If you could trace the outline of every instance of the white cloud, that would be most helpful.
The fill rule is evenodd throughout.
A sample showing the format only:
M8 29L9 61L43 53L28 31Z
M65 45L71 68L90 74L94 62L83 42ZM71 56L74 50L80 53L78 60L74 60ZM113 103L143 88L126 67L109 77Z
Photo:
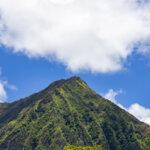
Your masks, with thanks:
M117 95L122 93L122 90L116 91L112 90L114 89L110 89L109 88L108 93L105 94L104 97L109 100L115 103L117 103L116 98Z
M150 126L150 109L144 107L138 104L132 104L128 109L129 113L131 113L132 114L140 120L149 124Z
M6 87L12 90L17 90L17 87L13 85L8 83L8 81L4 80L5 81L1 81L5 87Z
M58 61L67 66L67 68L73 71L89 70L93 72L99 72L104 73L117 71L123 68L123 65L126 59L133 51L134 44L140 41L142 45L150 36L150 3L145 4L144 0L139 3L135 0L62 0L12 0L0 0L0 12L1 16L0 27L0 38L1 44L14 48L14 52L22 52L31 57L44 57L48 59Z
M118 102L116 99L116 97L117 95L122 93L122 92L121 90L117 91L115 91L112 89L108 90L108 93L104 94L103 93L104 98L105 98L111 101L123 109L127 111L133 115L141 121L146 123L150 125L150 109L148 108L146 108L136 103L137 104L132 104L129 108L125 108L124 106L119 103Z
M16 86L9 84L8 81L4 80L1 80L0 78L0 102L5 102L7 99L7 93L5 89L6 88L13 90L17 90ZM0 77L2 74L2 70L0 67Z
M4 102L7 98L7 95L5 89L4 90L4 86L0 81L0 102Z

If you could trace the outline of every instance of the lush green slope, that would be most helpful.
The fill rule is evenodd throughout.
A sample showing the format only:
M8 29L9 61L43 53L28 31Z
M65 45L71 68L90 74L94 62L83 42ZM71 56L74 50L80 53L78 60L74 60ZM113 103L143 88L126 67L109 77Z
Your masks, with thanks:
M33 150L31 149L40 150L62 150L64 146L69 145L83 146L87 146L102 145L104 150L150 150L150 127L147 125L139 121L134 117L109 101L103 98L98 95L87 86L87 84L78 77L74 77L67 80L62 80L52 83L49 87L42 91L38 93L24 99L15 102L10 104L0 104L0 150Z

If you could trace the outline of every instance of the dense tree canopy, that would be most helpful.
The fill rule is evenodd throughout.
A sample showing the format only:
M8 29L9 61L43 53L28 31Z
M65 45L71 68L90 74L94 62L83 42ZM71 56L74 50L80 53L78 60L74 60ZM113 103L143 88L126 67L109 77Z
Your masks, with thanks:
M28 97L12 103L0 103L0 150L62 150L93 150L98 148L96 147L87 147L86 146L101 145L103 150L150 150L150 127L146 124L139 121L134 117L114 104L98 95L92 90L88 86L83 80L78 77L73 77L66 80L60 80L53 83L41 92L32 95ZM67 145L78 145L86 147L65 147Z

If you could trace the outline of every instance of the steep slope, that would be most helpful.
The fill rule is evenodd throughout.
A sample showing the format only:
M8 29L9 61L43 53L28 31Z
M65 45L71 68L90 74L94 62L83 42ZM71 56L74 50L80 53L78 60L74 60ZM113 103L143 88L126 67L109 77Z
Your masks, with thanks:
M150 127L147 125L139 121L134 117L114 104L98 95L88 87L84 81L78 77L73 77L67 80L60 80L53 83L46 89L38 93L32 95L24 99L8 104L0 104L0 150L62 150L64 146L69 145L85 146L102 145L104 150L150 150Z

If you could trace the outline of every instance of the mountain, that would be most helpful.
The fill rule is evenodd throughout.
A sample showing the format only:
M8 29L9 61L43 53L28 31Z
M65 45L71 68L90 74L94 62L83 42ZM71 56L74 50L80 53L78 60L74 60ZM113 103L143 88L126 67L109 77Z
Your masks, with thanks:
M38 93L32 95L28 97L12 103L0 103L0 150L62 150L64 146L68 145L85 146L89 146L102 145L103 150L150 150L150 126L137 120L136 118L124 110L120 108L111 102L105 99L97 94L92 90L88 86L81 78L77 77L73 77L66 80L60 80L55 82L51 84L45 89Z

